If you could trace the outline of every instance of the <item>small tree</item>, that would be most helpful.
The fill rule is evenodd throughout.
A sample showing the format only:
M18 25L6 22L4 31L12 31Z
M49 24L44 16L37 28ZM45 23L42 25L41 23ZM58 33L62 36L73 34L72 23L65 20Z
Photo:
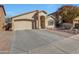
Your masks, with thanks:
M5 30L10 31L11 31L12 25L11 18L10 17L6 17L6 21Z
M6 23L10 23L11 21L11 17L6 17L6 21L5 19Z
M72 23L72 22L75 17L79 16L79 7L75 6L63 6L59 8L57 12L60 14L58 15L61 15L63 21Z

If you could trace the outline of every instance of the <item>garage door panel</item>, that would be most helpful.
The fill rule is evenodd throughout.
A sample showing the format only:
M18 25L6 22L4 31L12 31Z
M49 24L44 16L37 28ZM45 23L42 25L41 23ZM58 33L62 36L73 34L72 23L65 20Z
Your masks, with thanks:
M30 21L14 21L14 30L21 30L32 29L32 22Z

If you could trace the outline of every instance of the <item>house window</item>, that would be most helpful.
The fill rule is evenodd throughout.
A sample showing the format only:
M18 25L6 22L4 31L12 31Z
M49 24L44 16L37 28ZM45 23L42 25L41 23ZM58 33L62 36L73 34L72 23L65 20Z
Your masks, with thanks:
M48 23L48 25L53 25L53 20L49 20Z

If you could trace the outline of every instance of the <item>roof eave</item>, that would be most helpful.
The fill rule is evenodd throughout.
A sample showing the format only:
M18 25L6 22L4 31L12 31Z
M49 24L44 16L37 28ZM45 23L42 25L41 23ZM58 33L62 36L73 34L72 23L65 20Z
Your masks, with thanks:
M3 5L0 5L1 8L2 6L5 16L6 14L5 9Z

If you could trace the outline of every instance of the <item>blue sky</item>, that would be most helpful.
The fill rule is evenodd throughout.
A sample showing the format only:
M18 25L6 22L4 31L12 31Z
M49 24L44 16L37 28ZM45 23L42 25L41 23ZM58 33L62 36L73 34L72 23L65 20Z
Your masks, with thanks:
M7 14L7 16L14 16L25 12L29 12L35 10L44 10L48 12L49 13L55 12L58 8L62 6L64 4L6 4L4 5L5 9L5 10ZM77 3L76 6L79 6Z

